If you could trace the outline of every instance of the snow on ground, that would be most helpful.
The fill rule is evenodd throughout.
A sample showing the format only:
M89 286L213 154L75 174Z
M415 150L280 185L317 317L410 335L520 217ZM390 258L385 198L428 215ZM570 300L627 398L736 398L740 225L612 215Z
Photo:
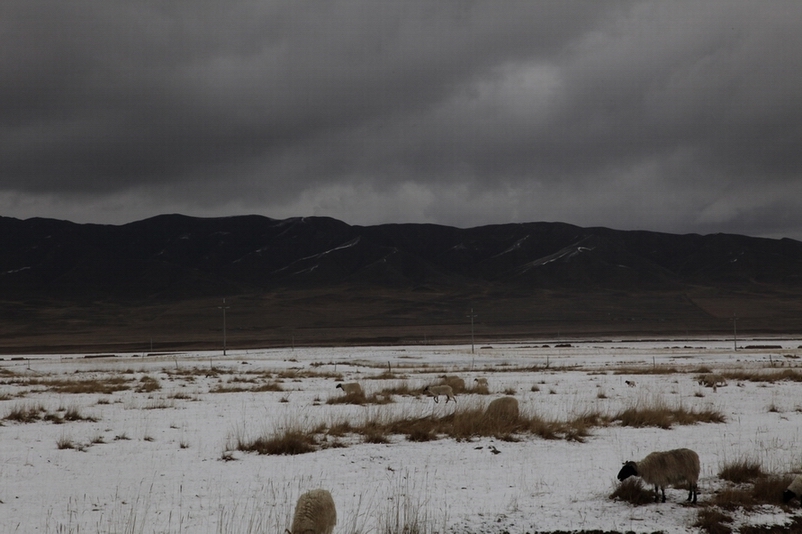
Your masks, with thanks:
M299 493L320 486L331 490L338 508L337 534L395 532L387 527L415 516L424 527L419 532L514 533L596 529L618 531L681 533L691 531L697 509L684 503L685 490L668 489L668 502L637 507L610 499L621 463L655 451L689 446L701 457L700 502L721 486L716 474L724 463L746 458L759 460L766 471L784 473L802 469L802 399L799 382L732 383L715 391L696 384L694 370L704 365L716 371L798 366L800 340L741 342L745 346L734 352L731 340L672 341L537 343L496 344L482 347L448 346L330 348L262 350L154 355L121 355L105 358L44 355L0 360L0 533L276 533L288 526ZM726 423L656 428L596 427L584 443L524 436L517 443L483 438L459 442L448 438L419 443L394 435L388 444L369 444L354 436L340 438L341 446L293 456L268 456L234 450L237 440L266 436L289 427L312 428L345 420L359 422L380 413L422 417L482 405L503 394L515 394L523 412L561 420L591 411L611 413L628 406L659 401L691 408L712 408L726 415ZM360 381L368 394L403 383L418 391L444 373L463 377L469 386L477 376L488 377L491 395L460 395L457 403L436 403L424 396L398 395L392 404L361 406L325 403L341 394L337 379ZM157 379L160 387L150 392L56 393L47 384L53 381L126 378L136 387L145 376ZM56 415L72 410L95 421L17 423L7 416L25 407ZM252 377L295 370L295 378L281 378L282 391L213 393L219 386L253 388ZM791 512L769 507L744 519L757 524L783 524ZM654 365L677 367L677 374L639 374ZM403 379L377 379L389 367ZM58 443L71 443L78 448L59 448Z

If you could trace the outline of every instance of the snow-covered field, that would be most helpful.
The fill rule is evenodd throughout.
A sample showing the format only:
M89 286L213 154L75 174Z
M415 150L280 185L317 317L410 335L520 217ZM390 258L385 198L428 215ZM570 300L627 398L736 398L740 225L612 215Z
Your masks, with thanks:
M724 464L745 458L759 461L765 471L784 473L802 470L802 383L733 381L715 391L697 384L697 370L775 370L799 366L802 340L741 341L737 353L731 340L611 341L497 344L482 347L438 346L256 350L244 352L129 355L101 358L46 355L0 361L0 533L279 533L289 526L295 501L302 491L322 486L332 492L339 512L335 534L392 533L396 525L417 520L422 532L511 533L588 530L682 533L691 531L698 507L685 504L686 491L669 488L667 503L636 506L610 499L621 463L655 451L688 446L701 455L700 504L724 484L716 475ZM584 442L521 435L516 442L484 437L460 441L449 438L414 443L401 435L389 437L389 443L365 443L359 435L326 435L325 429L345 420L356 424L372 418L428 417L485 405L504 394L517 397L523 413L566 421L586 412L613 413L627 407L656 403L719 411L727 422L675 426L669 429L598 426ZM488 378L490 395L461 394L457 403L438 403L420 394L394 395L390 404L327 404L327 400L344 395L334 384L359 380L368 394L403 385L415 394L444 374L461 376L470 388L476 376ZM281 433L288 428L320 429L321 450L299 455L265 455L237 450L236 443ZM757 524L784 524L796 510L765 506L737 520ZM109 393L65 393L69 386L118 383L126 389ZM669 374L647 374L654 366L676 368ZM32 422L18 422L20 412L37 414ZM280 386L281 391L250 391L268 384ZM378 378L390 368L393 378Z

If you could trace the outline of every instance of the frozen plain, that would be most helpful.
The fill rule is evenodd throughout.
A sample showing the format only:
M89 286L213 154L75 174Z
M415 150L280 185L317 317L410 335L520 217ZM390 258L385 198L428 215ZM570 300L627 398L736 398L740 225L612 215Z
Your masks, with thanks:
M592 341L510 343L481 346L429 346L285 349L151 355L122 354L106 358L46 355L0 361L0 533L281 533L288 524L299 493L319 486L331 490L338 508L337 534L391 533L391 526L415 516L423 532L512 533L589 530L680 533L691 532L697 508L684 504L685 491L669 489L667 503L636 506L609 499L621 464L654 451L689 446L701 457L700 502L722 486L717 474L723 464L743 458L758 460L765 470L780 474L802 470L802 385L796 382L730 383L714 392L697 384L695 369L705 366L715 371L799 367L802 340L740 340L737 352L729 340ZM595 427L584 443L524 435L516 443L481 437L462 442L447 438L421 443L393 435L389 444L364 444L359 436L332 438L338 445L301 455L277 456L240 452L233 444L239 439L273 434L289 427L313 428L345 419L359 421L387 411L387 416L424 417L487 404L493 399L514 392L523 412L564 420L589 411L608 413L630 406L657 401L693 408L713 408L726 416L726 422L659 428ZM396 395L391 404L361 406L325 403L343 394L334 385L340 381L360 381L368 394L403 383L418 391L444 374L461 376L469 386L477 376L488 378L490 395L462 394L455 403L436 403L423 395ZM108 380L123 376L134 387L111 393L59 393L47 384L63 380ZM20 423L7 418L12 412L31 407L56 414L71 410L93 420ZM753 524L784 524L795 510L766 507L738 520ZM269 375L284 391L246 391ZM641 374L654 365L677 368L674 374ZM159 389L136 392L144 376L156 380ZM389 365L396 377L381 380ZM78 448L58 448L67 441Z

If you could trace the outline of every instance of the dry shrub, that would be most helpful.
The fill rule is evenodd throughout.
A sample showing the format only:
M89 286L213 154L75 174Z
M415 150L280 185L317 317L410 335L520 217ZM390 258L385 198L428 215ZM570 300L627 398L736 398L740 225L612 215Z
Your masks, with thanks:
M367 398L363 392L357 392L355 393L348 393L341 396L331 397L327 399L326 404L333 405L340 404L344 404L363 405L367 404Z
M64 413L63 418L66 421L84 421L95 422L99 420L95 417L89 416L85 416L81 414L78 408L73 406L74 407L67 408Z
M764 476L760 462L744 458L724 465L719 471L718 476L722 479L736 484L740 484L748 482L752 482L757 479Z
M779 506L787 504L783 502L782 495L785 489L790 485L794 478L792 475L782 475L780 476L764 476L755 480L752 492L753 499L758 503Z
M610 422L617 422L624 426L640 428L645 427L656 427L664 429L668 429L675 425L689 425L699 423L717 423L726 421L724 415L710 408L698 410L694 409L688 409L681 405L673 407L669 406L663 402L658 401L650 405L643 406L639 404L622 410L610 417Z
M5 417L5 420L21 423L31 423L40 420L46 412L46 409L40 404L21 404L13 407Z
M609 495L610 499L619 500L638 506L651 503L655 500L653 491L646 488L640 478L628 478L616 486L615 490Z
M141 393L146 393L155 391L161 389L161 385L157 379L147 375L141 377L139 384L135 390L136 392Z
M57 448L61 450L71 449L74 450L81 451L81 452L85 450L85 446L75 442L70 438L65 436L61 436L57 441Z
M246 441L242 439L238 439L236 449L245 452L254 452L265 455L295 455L307 453L317 450L318 443L313 433L306 433L296 429L291 429L270 437L261 436L251 441Z
M710 534L732 534L732 528L726 523L733 523L733 518L717 509L712 507L706 507L699 510L696 521L693 526L701 529L701 530Z
M58 380L46 382L44 385L48 386L50 390L59 393L84 394L109 394L130 389L129 383L133 380L124 377L116 376L107 378L103 380L94 379L82 380Z
M733 511L738 509L751 510L757 503L754 501L751 488L745 487L733 487L718 491L713 497L710 502L724 510Z
M249 391L256 392L279 392L284 391L283 387L279 383L275 381L271 381L254 387Z
M411 390L408 382L404 381L400 383L390 387L383 388L378 394L385 396L395 395L404 396L415 396L420 392Z
M389 438L385 435L381 433L377 430L371 432L370 431L363 434L363 443L380 444L386 444L390 443Z
M628 374L637 375L658 375L677 374L681 372L676 367L660 365L655 365L647 367L621 367L613 370L613 375L624 375Z
M251 389L241 386L233 386L226 384L219 384L211 389L210 387L209 393L236 393L249 391Z
M747 370L722 372L721 374L724 378L739 381L745 381L771 383L779 381L785 381L802 382L802 372L794 369L784 369L779 371L764 372L760 370Z

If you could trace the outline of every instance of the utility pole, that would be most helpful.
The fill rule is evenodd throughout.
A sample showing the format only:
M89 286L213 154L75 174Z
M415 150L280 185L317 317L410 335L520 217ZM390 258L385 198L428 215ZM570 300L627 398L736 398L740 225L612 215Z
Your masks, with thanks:
M474 354L474 318L477 317L474 313L472 307L468 316L471 320L471 353Z
M226 356L226 310L230 308L227 305L226 307L225 298L223 298L223 305L218 307L218 308L222 310L223 316L223 356Z
M733 323L733 336L734 350L737 351L737 328L736 323L738 318L737 317L734 311L733 313L732 321Z

